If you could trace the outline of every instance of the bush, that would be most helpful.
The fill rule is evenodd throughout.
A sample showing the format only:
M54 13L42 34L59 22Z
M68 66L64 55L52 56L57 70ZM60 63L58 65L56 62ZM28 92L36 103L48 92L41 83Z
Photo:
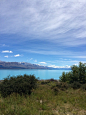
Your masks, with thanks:
M59 92L61 90L59 88L55 86L54 88L53 86L53 89L56 96Z
M67 73L63 72L62 74L63 75L59 77L61 78L59 78L61 82L65 82L70 83L70 84L74 82L78 82L82 84L85 84L86 82L86 64L84 64L80 62L79 65L79 66L74 65L71 67L71 71Z
M42 86L44 84L48 84L52 82L58 82L58 81L53 79L53 78L46 80L42 80L41 82Z
M0 90L1 94L3 97L7 97L9 95L13 93L17 93L21 95L23 94L27 95L25 94L29 94L30 95L32 91L33 88L34 90L37 86L37 83L38 79L36 79L34 75L28 75L24 74L26 75L21 76L23 75L20 75L16 77L15 76L13 77L9 77L5 78L1 84L0 85Z
M71 88L76 89L77 89L81 88L81 84L78 82L74 82L71 84Z
M47 80L50 82L56 82L58 81L52 78Z
M50 82L48 80L45 80L41 81L41 83L42 85L47 84Z
M69 84L64 82L60 82L58 83L57 83L56 87L57 87L62 90L65 90L69 88Z
M56 95L59 91L63 90L62 91L68 90L67 89L69 88L69 84L64 82L57 82L57 84L56 85L51 87L51 89L53 89Z
M83 84L81 87L81 89L86 90L86 84Z

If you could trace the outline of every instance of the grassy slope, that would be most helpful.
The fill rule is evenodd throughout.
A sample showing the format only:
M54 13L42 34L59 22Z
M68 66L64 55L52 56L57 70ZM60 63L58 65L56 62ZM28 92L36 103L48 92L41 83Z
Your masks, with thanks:
M55 82L53 82L46 84L42 85L40 80L39 82L38 80L38 88L35 90L33 90L33 93L29 96L26 97L13 94L9 97L5 98L2 98L0 95L0 115L86 115L86 91L84 91L80 89L77 90L69 89L65 91L61 91L59 92L55 95L53 90L51 88L54 84L55 86Z

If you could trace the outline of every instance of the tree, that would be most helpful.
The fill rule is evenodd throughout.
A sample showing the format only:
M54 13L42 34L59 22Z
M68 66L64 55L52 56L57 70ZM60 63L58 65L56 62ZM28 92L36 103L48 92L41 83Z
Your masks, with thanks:
M70 72L67 73L63 72L61 77L60 75L60 81L65 82L71 83L76 82L78 82L82 84L86 83L86 64L84 64L81 62L79 62L79 66L73 65L71 68L71 72Z

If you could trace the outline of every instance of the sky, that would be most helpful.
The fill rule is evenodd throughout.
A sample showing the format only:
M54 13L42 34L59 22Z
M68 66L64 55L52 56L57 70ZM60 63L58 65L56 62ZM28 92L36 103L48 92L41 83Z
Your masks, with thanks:
M80 62L86 63L86 0L42 0L44 1L38 0L0 0L0 59L1 61L14 62L27 62L29 63L52 67L66 67L68 68L73 65L77 65Z

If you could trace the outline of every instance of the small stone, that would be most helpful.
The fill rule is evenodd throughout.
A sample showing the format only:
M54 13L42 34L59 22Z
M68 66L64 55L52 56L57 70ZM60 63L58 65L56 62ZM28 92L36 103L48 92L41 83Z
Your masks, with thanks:
M42 100L40 100L41 105L42 104Z

